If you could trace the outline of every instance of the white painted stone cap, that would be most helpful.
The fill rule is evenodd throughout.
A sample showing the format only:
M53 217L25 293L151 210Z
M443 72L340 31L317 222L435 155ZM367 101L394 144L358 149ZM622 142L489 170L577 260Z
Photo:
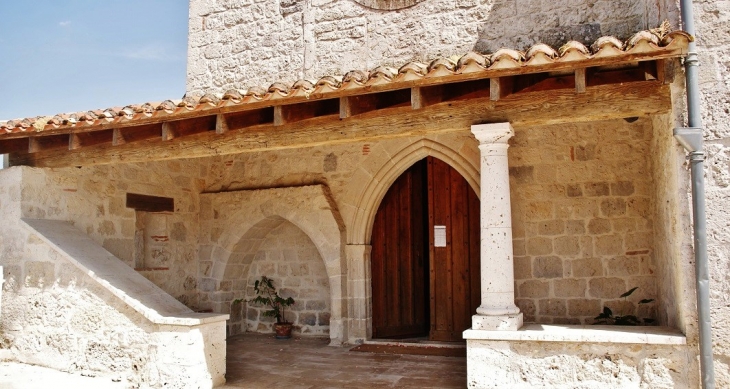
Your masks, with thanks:
M686 337L679 330L667 327L651 326L620 326L598 325L559 325L527 324L515 331L495 331L475 330L471 329L464 331L463 338L469 340L518 341L572 342L595 343L640 344L675 345L686 345Z

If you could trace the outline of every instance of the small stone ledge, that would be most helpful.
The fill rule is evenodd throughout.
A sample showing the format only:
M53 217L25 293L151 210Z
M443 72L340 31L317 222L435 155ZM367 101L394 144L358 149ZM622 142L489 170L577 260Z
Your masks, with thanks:
M528 324L515 331L495 331L475 330L471 329L464 331L463 338L467 340L517 341L566 342L599 343L633 344L686 345L686 336L679 331L668 327L644 326L633 327L627 326L583 325L556 325Z

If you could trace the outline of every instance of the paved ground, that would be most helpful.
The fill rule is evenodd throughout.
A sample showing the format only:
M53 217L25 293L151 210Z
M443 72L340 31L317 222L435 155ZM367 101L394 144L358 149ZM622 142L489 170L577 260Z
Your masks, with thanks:
M225 388L381 388L466 388L466 358L431 356L379 354L359 352L350 352L348 348L330 347L327 340L305 339L277 340L270 336L254 335L241 335L230 338L228 343L227 384Z
M328 340L318 339L275 340L272 336L248 334L233 337L228 341L227 372L227 385L221 388L282 388L293 389L328 388L466 388L466 358L432 356L379 354L350 351L346 348L328 346ZM52 369L16 363L0 363L0 389L44 389L48 388L109 389L124 388L123 384L110 382L108 378L84 377L78 374L63 373Z

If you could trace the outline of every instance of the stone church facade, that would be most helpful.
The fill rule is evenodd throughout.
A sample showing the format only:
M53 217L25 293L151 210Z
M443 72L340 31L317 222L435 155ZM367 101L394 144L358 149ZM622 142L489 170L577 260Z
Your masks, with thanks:
M246 332L271 332L273 322L251 303L254 281L265 274L297 302L287 314L300 336L328 336L334 346L381 338L416 337L452 341L467 339L469 387L548 387L700 387L699 339L688 163L671 130L686 125L683 59L692 37L681 31L679 4L662 1L388 1L224 1L190 1L187 94L184 99L0 123L0 148L14 167L0 171L0 211L6 223L0 241L3 284L0 311L0 357L71 371L90 371L117 375L139 386L217 386L225 381L225 336ZM706 158L705 167L715 377L719 387L730 384L726 330L728 160L727 21L730 5L699 1L695 3ZM591 326L605 306L617 314L653 319L653 325L633 328ZM667 19L671 28L656 28Z

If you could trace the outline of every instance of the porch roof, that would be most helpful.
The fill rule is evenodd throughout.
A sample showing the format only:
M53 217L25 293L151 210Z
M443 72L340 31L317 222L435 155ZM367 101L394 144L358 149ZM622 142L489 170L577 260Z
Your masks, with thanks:
M584 93L587 86L618 84L628 81L665 80L672 72L669 59L684 55L693 37L682 31L667 32L666 25L656 29L640 31L624 42L610 36L598 38L589 48L576 40L568 42L558 49L542 44L534 45L525 52L506 48L490 54L468 53L460 57L438 58L428 63L410 62L397 69L381 65L368 72L352 70L341 77L325 76L316 81L300 80L290 86L278 81L267 88L258 87L245 90L230 90L221 95L215 94L97 110L4 121L0 121L0 152L18 156L17 163L34 165L37 158L30 154L53 151L55 158L62 149L68 152L93 146L115 146L155 138L161 141L208 132L223 134L230 130L259 129L263 126L275 126L325 116L343 119L380 109L410 105L414 110L451 100L460 100L481 97L485 89L488 98L495 101L512 93L574 88L575 93ZM627 68L638 69L631 74L619 71ZM457 91L446 91L453 85L459 86Z

